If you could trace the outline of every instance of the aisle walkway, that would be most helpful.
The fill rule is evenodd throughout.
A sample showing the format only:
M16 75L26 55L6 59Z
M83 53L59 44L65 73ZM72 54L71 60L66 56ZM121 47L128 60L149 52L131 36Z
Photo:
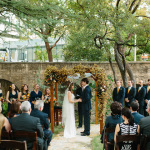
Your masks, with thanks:
M52 139L51 145L48 150L91 150L91 142L92 138L98 135L99 135L100 127L99 125L92 124L91 127L91 135L89 136L81 136L80 133L81 132L83 131L83 128L77 129L77 136L73 138L69 139L64 138L63 136L63 132L62 132L54 137L53 141Z

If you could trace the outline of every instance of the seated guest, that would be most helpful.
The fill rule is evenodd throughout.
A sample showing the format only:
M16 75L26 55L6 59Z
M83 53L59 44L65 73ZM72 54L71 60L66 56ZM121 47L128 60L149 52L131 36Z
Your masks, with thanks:
M10 107L10 110L8 114L8 119L11 124L11 118L15 117L19 115L20 115L21 111L21 109L20 111L21 103L17 101L15 101L15 103L14 101Z
M122 104L118 102L113 102L110 107L111 111L111 116L109 116L106 118L105 127L103 128L111 128L116 127L117 124L123 122L122 115L121 117ZM108 142L110 142L114 143L114 133L109 133L108 136ZM113 150L114 148L113 146L109 145L108 146L108 150ZM102 133L101 140L103 140L104 132L104 130Z
M119 124L116 125L115 134L114 140L116 141L116 136L119 135L134 135L139 134L139 125L138 125L134 123L134 119L129 108L125 107L127 108L123 108L122 111L122 117L124 121L123 123ZM119 150L131 149L132 150L137 150L137 144L133 142L129 141L130 142L124 142L119 144Z
M47 140L47 145L49 145L52 138L52 131L49 130L49 124L50 126L48 118L48 114L47 114L43 112L42 112L44 104L45 103L41 100L37 100L34 105L34 110L32 110L31 115L32 116L39 118L42 126L43 127L44 135L44 140Z
M22 113L21 115L17 117L13 117L11 120L11 126L13 131L20 131L18 130L25 131L37 132L38 140L38 148L39 150L43 150L43 142L44 144L43 137L43 131L40 123L40 119L32 116L30 116L31 110L31 106L30 102L26 101L24 101L21 105L21 109ZM33 142L31 141L27 141L27 149L30 150L31 150L33 146ZM25 139L20 139L23 140Z
M145 135L150 136L150 116L147 116L147 117L142 118L139 123L140 129L140 134L142 134L143 135L141 141L141 146L142 148L140 149L145 148L144 146L143 148L144 141L144 137ZM147 106L147 111L149 115L150 115L150 101L148 101ZM149 142L146 147L146 149L146 150L150 150L150 142Z
M130 108L133 118L134 116L134 123L139 124L140 119L145 117L137 112L139 108L139 106L138 102L133 102L130 104Z
M1 115L2 109L2 105L0 100L0 140L1 138L1 133L2 129L4 129L8 132L11 131L11 127L8 120L5 116L4 117L2 113Z

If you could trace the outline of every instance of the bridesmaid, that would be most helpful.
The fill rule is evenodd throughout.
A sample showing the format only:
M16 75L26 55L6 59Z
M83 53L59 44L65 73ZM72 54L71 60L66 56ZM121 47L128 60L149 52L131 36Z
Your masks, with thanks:
M17 100L18 98L18 92L16 88L15 84L12 83L11 86L10 86L8 91L6 95L6 100L8 103L8 112L9 112L11 104L12 104L12 102Z
M49 118L50 118L50 98L51 100L50 93L50 89L49 88L45 88L44 97L44 107L43 112L47 113Z
M28 101L30 96L28 86L27 84L23 84L21 88L21 91L18 95L18 100L22 102L24 101Z
M43 99L42 93L43 92L39 91L39 86L40 85L36 84L33 86L34 90L32 92L31 90L30 96L30 100L32 111L34 108L34 106L33 101L40 99L44 100Z
M2 97L2 93L1 84L0 82L0 97Z

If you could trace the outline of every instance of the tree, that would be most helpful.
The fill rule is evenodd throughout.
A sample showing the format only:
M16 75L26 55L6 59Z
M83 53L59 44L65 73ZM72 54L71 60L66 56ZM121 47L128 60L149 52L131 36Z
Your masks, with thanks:
M129 65L126 60L126 58L130 53L133 46L134 48L134 35L137 34L137 45L138 47L142 46L145 47L149 41L150 31L149 23L150 22L148 14L150 14L148 10L145 5L149 6L149 1L143 0L144 1L138 0L123 0L125 1L117 0L94 0L96 1L88 0L89 1L83 0L77 0L73 2L67 1L69 7L73 10L77 17L76 17L74 22L78 23L82 28L90 28L93 32L91 40L95 40L95 46L100 49L100 50L104 48L107 52L107 56L114 74L114 80L116 80L116 75L112 65L112 54L110 50L112 47L114 51L115 61L116 61L121 74L122 79L125 87L127 86L127 73L132 81L134 80L134 76L132 71Z

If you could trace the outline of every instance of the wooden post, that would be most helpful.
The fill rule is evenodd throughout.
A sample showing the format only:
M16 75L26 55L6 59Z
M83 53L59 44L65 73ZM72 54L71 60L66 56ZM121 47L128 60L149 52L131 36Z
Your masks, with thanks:
M56 101L58 101L58 84L59 83L55 82L55 93Z
M54 134L54 112L53 99L54 99L53 92L53 86L50 86L51 95L50 108L51 122L51 130Z
M102 133L103 129L103 116L101 116L100 119L100 135Z
M95 81L95 90L96 88L95 93L95 116L96 124L98 124L98 102L97 89L97 81Z

